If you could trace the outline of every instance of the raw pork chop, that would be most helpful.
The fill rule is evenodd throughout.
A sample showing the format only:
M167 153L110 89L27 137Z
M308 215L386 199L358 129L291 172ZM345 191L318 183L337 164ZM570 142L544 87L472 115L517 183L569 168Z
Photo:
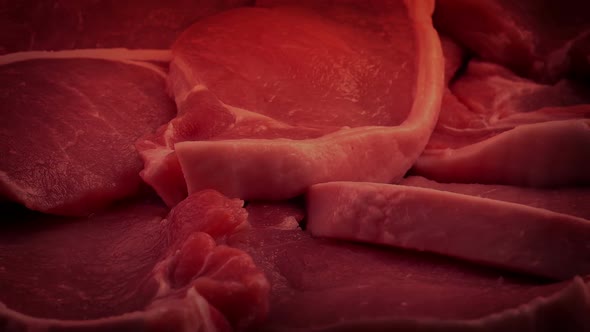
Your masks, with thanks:
M0 99L2 118L0 131L0 195L25 205L31 209L59 215L87 215L116 200L135 193L142 181L138 175L142 164L133 144L142 135L151 132L175 114L175 105L165 93L164 73L157 67L143 63L126 60L127 57L166 59L166 52L136 52L97 50L93 51L69 51L50 53L37 52L12 54L0 57Z
M249 0L206 0L202 1L186 0L163 1L159 0L129 0L123 1L111 0L20 0L18 1L0 1L0 54L20 51L37 50L52 50L113 47L138 48L169 48L172 43L183 30L200 18L211 15L222 10L249 3Z
M590 87L564 79L553 85L542 85L519 77L497 65L472 60L468 67L466 73L451 85L452 93L445 94L437 126L426 149L415 165L413 171L417 174L442 182L483 183L543 187L554 187L590 184Z
M463 331L588 331L590 327L590 301L588 285L579 277L572 282L542 284L529 280L518 279L493 271L476 269L438 258L379 248L311 238L307 233L298 229L296 221L303 215L291 206L261 205L252 202L247 208L253 229L233 235L227 242L250 253L255 262L267 275L271 284L270 312L267 322L255 331Z
M547 81L554 81L565 73L577 76L590 75L590 2L583 0L557 1L551 0L481 0L477 1L467 0L438 0L434 19L436 27L474 52L485 59L506 65L522 75Z
M545 206L533 207L515 203L432 189L406 186L368 183L334 182L311 186L307 197L308 227L313 235L333 238L367 242L437 253L493 266L555 279L567 279L577 275L590 274L590 220L548 210ZM586 198L590 197L590 192L586 190L581 192ZM543 196L540 190L535 196Z
M430 22L433 1L408 1L408 8L401 2L394 3L387 10L369 5L359 6L339 6L319 11L302 8L249 8L233 10L201 21L187 30L174 44L169 84L179 110L177 118L137 145L146 164L142 176L170 206L190 193L211 187L229 196L247 199L283 199L302 194L310 184L339 179L387 182L400 178L409 168L425 145L436 122L442 90L444 71L439 39Z
M4 222L0 234L0 322L1 331L46 330L112 331L227 331L233 328L242 329L262 319L267 311L268 282L246 253L222 244L224 237L240 229L248 228L247 212L241 208L242 201L228 199L212 191L207 191L192 195L180 204L164 219L166 210L159 201L146 199L119 205L111 210L83 219L67 219L33 214L28 211L15 213Z

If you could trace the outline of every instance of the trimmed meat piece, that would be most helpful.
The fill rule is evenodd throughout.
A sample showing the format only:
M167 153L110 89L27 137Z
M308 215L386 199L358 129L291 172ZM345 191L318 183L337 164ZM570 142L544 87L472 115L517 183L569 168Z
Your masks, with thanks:
M334 182L311 186L307 196L308 226L313 235L332 238L366 242L436 253L479 263L543 277L565 280L575 276L590 274L590 220L547 210L509 202L431 189L397 185L345 182Z
M180 114L154 136L149 136L137 145L146 164L142 176L170 206L190 193L211 187L231 197L278 200L298 196L311 184L340 179L385 182L399 180L411 166L426 143L435 124L442 94L444 69L439 38L429 22L434 1L409 1L407 9L402 2L394 2L386 10L381 6L364 5L330 6L317 10L298 7L258 8L236 9L201 21L189 28L174 44L169 83Z

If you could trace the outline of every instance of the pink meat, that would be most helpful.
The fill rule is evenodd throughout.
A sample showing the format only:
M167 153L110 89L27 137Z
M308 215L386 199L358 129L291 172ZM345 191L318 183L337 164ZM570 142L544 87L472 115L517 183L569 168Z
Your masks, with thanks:
M301 218L301 211L295 211L292 205L250 204L247 208L252 229L231 235L229 243L250 253L255 262L268 275L271 286L269 319L256 331L469 331L548 331L557 330L586 331L590 326L587 313L590 307L588 284L579 278L563 283L543 284L533 280L519 279L498 271L477 269L458 262L400 251L313 238L307 233L298 228L295 221Z
M307 197L308 227L313 235L339 239L351 240L437 253L479 263L545 277L563 280L579 275L590 274L590 221L579 217L514 203L432 189L396 185L344 182L334 182L311 186Z
M25 212L14 212L9 224L3 225L0 240L0 279L6 281L0 284L0 329L4 331L20 331L24 329L74 330L81 331L152 331L163 330L186 331L218 331L241 330L263 319L267 311L268 282L246 253L223 244L224 238L234 232L248 227L247 212L241 208L242 201L228 199L211 190L192 195L180 204L164 219L166 210L161 203L152 199L123 204L111 210L86 218L70 220Z
M35 210L53 214L81 216L90 214L108 205L114 201L135 194L142 182L138 174L141 169L141 162L133 144L137 138L153 130L171 118L175 112L175 106L166 94L162 70L146 64L127 61L75 58L76 52L46 55L50 58L11 62L0 66L0 102L3 106L0 127L0 195ZM93 56L93 52L87 52L85 56ZM69 55L73 58L55 58Z
M443 83L443 65L439 40L430 23L432 2L408 2L408 9L400 2L387 9L371 6L340 6L319 10L299 8L254 8L233 10L199 22L187 30L174 44L169 84L179 109L179 116L158 132L137 144L146 165L142 175L169 205L173 205L186 194L212 187L229 196L247 199L284 199L299 195L311 184L337 179L388 182L399 178L406 172L426 143L436 120ZM184 178L187 184L171 181Z

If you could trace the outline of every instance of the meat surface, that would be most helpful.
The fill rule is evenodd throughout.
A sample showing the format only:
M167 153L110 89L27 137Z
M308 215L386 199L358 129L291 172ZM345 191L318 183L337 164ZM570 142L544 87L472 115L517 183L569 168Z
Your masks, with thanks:
M11 1L0 1L0 54L22 51L37 50L54 50L121 47L133 49L168 49L178 35L195 21L225 9L247 4L252 1L244 0L204 0L200 1L184 0L165 1L159 0L128 0L123 2L115 0L22 0L17 2Z
M307 198L308 226L311 233L316 236L373 243L437 253L497 267L544 277L564 280L579 275L590 275L590 220L520 204L426 188L370 183L334 182L311 186Z
M298 228L295 221L301 218L302 212L289 205L263 204L251 203L247 208L252 229L232 235L228 241L231 245L246 250L268 277L271 285L269 320L256 331L379 331L388 330L411 331L552 331L557 330L584 331L590 328L587 312L590 307L588 286L580 277L569 282L546 284L514 277L497 271L477 269L456 262L425 255L313 238L307 233Z
M402 180L400 184L408 186L427 188L484 198L508 202L551 211L590 220L590 207L587 203L590 199L590 190L586 187L580 187L549 189L542 189L501 185L472 184L450 183L440 183L417 176L411 176Z
M434 0L31 0L0 2L0 246L0 332L47 331L59 332L146 331L218 332L241 331L308 331L519 332L590 331L590 35L589 5L582 1Z
M247 199L284 199L299 195L311 184L339 179L387 182L399 178L406 172L426 143L436 120L442 89L444 71L439 40L430 23L433 2L410 1L407 9L400 1L387 10L370 6L344 6L316 11L303 8L237 9L203 20L189 28L174 44L169 84L179 110L177 118L138 145L146 165L142 176L170 206L189 193L212 187L229 196Z
M80 331L148 331L163 330L186 331L226 331L230 329L243 329L263 318L267 310L268 282L246 253L224 245L224 238L237 231L248 227L247 214L239 200L230 200L211 190L192 195L180 204L166 217L167 210L159 200L147 198L121 204L113 209L87 218L69 219L36 214L29 211L15 210L2 226L0 241L0 295L0 331L21 331L27 329L75 330Z
M414 173L442 182L482 183L542 187L578 186L590 183L590 88L586 85L568 80L562 80L553 85L544 85L521 78L500 66L483 62L471 61L463 75L453 83L444 95L439 121L426 149L413 168Z
M114 201L135 194L141 183L138 173L141 169L141 162L133 144L141 136L151 132L175 115L175 105L165 93L164 73L158 67L140 62L114 59L116 54L96 51L95 58L77 58L77 52L66 52L8 55L0 58L0 102L3 106L0 129L0 195L35 210L53 214L76 216L87 215L108 205ZM94 52L85 52L86 56L92 57ZM99 59L103 55L111 59Z
M571 0L563 2L548 0L524 0L520 1L500 0L484 0L480 1L460 0L438 0L434 19L436 27L484 59L505 65L522 75L543 81L554 82L565 74L587 78L590 72L590 2L581 0Z

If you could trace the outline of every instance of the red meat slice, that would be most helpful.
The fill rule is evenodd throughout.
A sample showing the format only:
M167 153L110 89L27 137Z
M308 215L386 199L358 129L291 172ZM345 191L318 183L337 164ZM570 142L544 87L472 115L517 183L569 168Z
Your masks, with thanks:
M451 85L452 94L447 91L444 97L439 121L425 151L414 166L414 173L441 182L482 183L543 187L555 187L590 184L590 90L587 86L564 79L553 85L543 85L520 78L498 65L474 61L469 64L466 74Z
M442 90L444 70L439 41L429 19L434 2L410 1L407 9L400 1L387 10L371 6L338 6L320 12L302 8L253 8L233 10L201 21L187 30L174 44L169 83L179 109L179 116L157 132L137 145L146 164L142 176L170 206L187 194L211 187L229 196L247 199L283 199L299 195L311 184L339 179L387 182L399 179L409 168L425 145L436 121Z
M503 0L483 0L479 1L463 0L439 0L437 4L434 20L436 27L471 50L482 58L505 65L522 75L546 81L554 81L566 73L589 77L590 69L590 1L578 0L563 2L548 0L523 0L519 1Z
M217 331L240 330L263 319L267 310L268 281L245 252L222 244L229 234L248 227L247 214L239 200L230 200L211 190L192 195L180 204L164 219L166 209L159 201L145 200L126 204L88 218L65 220L29 212L13 214L9 224L5 223L0 234L0 313L0 331L21 331L27 329L93 331Z
M124 1L112 0L21 0L17 2L3 1L0 5L0 54L32 50L58 50L88 48L123 47L132 49L145 48L168 49L179 34L196 20L226 9L249 3L249 0L206 0L202 1L184 0L167 1L155 0L128 0Z
M229 238L229 243L248 252L269 278L272 288L268 321L256 331L466 331L550 331L554 330L585 331L590 328L590 321L587 314L590 307L588 284L579 277L570 282L545 284L532 280L518 279L497 271L482 270L438 258L406 252L312 238L291 222L301 217L301 212L294 211L294 207L252 203L247 207L252 230L236 233Z
M313 186L309 189L307 204L309 230L316 236L367 242L437 253L489 265L545 277L564 280L574 276L590 274L590 220L525 205L438 190L396 185L344 182L333 182Z
M0 99L2 118L0 131L0 195L38 211L62 215L87 215L117 200L135 194L141 183L138 173L141 169L141 162L133 145L137 138L150 132L170 119L175 113L175 105L165 93L164 73L156 67L145 63L129 61L127 57L165 59L167 52L135 52L96 50L83 52L71 51L48 53L22 53L0 57Z

